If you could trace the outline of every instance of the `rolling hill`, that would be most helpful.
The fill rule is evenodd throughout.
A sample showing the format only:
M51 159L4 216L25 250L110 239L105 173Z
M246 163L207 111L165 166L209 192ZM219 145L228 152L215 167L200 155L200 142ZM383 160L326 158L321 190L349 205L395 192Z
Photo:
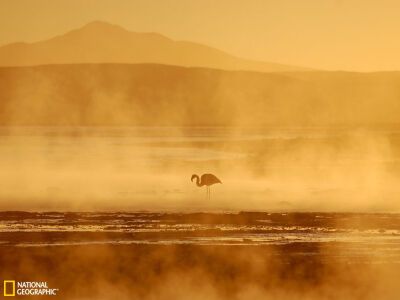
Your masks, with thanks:
M55 65L28 67L0 67L0 125L170 125L194 125L199 126L230 125L257 126L276 124L281 125L343 125L390 123L398 123L400 112L400 72L364 73L332 72L309 72L265 73L242 71L229 71L201 68L191 68L153 64L77 64L73 65Z

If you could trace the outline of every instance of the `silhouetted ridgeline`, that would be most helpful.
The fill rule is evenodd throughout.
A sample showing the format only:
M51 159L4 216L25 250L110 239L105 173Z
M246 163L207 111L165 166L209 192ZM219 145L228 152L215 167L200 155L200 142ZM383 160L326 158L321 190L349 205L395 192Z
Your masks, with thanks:
M32 43L13 43L0 47L0 66L27 66L57 64L100 63L127 63L131 64L152 63L192 67L213 68L227 70L247 70L265 72L298 71L307 71L311 69L268 62L248 60L233 56L223 51L201 44L185 41L175 41L158 33L140 33L127 30L119 26L100 21L93 21L82 27L57 36L50 39Z
M228 71L149 64L128 65L124 64L82 64L78 65L54 65L31 67L0 67L0 125L261 125L275 124L298 125L316 125L397 123L399 119L400 111L400 72L365 73L323 72L263 73L240 71Z

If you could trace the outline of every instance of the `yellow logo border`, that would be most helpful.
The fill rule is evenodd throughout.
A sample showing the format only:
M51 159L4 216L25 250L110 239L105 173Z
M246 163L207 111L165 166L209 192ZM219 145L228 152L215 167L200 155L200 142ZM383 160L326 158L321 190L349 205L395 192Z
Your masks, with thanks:
M15 296L15 280L4 280L4 296ZM12 283L13 287L13 290L12 294L8 294L7 291L7 287L6 289L7 283Z

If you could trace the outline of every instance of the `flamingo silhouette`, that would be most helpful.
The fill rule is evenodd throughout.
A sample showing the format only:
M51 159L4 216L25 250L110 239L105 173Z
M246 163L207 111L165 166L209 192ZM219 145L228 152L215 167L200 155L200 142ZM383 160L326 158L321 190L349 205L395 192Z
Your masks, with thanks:
M194 174L193 174L191 178L191 181L196 178L196 185L199 187L206 185L207 189L207 198L209 201L210 197L210 186L217 183L222 183L215 175L211 174L203 174L200 179L198 175Z

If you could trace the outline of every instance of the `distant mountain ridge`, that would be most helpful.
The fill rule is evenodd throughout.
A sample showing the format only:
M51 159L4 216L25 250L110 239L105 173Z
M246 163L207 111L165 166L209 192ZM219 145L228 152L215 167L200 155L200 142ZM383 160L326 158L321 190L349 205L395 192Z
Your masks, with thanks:
M256 61L239 58L214 48L197 43L185 41L175 41L157 33L138 33L127 30L119 26L99 21L94 21L82 27L47 40L31 43L14 43L0 47L0 66L27 66L55 64L100 63L151 63L173 65L189 67L200 67L230 70L242 70L266 72L306 71L311 69L273 63Z

